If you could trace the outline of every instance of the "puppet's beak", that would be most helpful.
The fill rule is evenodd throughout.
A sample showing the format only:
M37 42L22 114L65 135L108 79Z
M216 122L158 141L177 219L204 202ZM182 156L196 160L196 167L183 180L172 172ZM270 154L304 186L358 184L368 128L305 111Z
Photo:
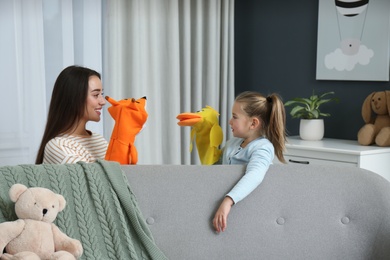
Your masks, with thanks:
M181 113L176 117L179 121L177 124L180 126L192 126L201 121L202 120L202 116L196 113Z

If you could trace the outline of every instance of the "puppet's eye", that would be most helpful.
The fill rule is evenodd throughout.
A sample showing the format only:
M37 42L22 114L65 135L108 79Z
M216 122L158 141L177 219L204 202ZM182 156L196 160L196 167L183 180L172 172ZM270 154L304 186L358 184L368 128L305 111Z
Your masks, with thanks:
M378 98L378 101L382 100L380 99L382 98Z
M54 204L53 206L52 204L52 208L55 208Z

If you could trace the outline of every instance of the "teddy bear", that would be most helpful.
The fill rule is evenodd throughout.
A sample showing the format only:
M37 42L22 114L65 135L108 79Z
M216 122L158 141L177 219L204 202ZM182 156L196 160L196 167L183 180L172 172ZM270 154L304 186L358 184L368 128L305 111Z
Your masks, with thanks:
M386 146L390 146L390 91L384 91L374 92L367 96L363 104L362 109L362 115L365 125L359 130L358 135L358 143L362 145L370 145L375 143L376 145L384 147Z
M83 248L79 240L71 238L62 232L53 222L57 216L66 206L66 201L63 196L45 188L39 187L34 187L28 188L24 185L18 183L11 186L9 192L9 196L12 202L15 202L15 212L18 219L13 221L4 222L0 224L0 259L27 259L31 260L38 259L76 259L81 256L83 252ZM5 248L6 253L3 253Z

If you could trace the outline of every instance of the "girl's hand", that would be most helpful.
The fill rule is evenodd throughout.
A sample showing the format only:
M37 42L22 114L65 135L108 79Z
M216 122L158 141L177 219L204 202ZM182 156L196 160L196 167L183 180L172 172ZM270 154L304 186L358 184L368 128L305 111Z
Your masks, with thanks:
M227 218L233 204L235 203L233 201L229 196L225 197L220 206L215 214L213 221L213 224L214 228L218 233L222 231L222 232L226 230L227 224Z

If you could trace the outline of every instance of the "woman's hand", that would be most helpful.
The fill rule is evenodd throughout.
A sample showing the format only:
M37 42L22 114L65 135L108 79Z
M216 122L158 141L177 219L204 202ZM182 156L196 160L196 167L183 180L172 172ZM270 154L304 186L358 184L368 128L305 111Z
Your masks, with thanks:
M213 221L213 224L214 228L218 233L222 231L223 233L226 229L227 225L227 218L232 206L234 203L232 199L230 197L226 196L222 202L220 206L215 214Z

